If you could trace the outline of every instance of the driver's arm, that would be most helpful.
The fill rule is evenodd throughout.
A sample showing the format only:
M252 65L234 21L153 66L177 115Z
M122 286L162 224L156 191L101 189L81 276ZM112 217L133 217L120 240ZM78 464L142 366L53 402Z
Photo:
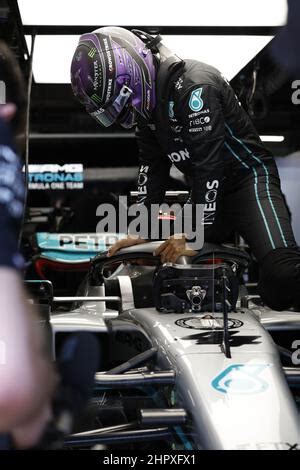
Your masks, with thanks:
M223 162L221 153L225 140L225 123L220 92L216 86L205 84L196 84L176 102L177 111L176 115L183 127L182 132L184 141L190 156L190 169L192 196L193 203L204 205L204 215L202 223L205 229L205 233L207 236L207 231L213 224L217 208L218 197L222 182L223 176ZM191 112L191 100L195 91L202 101L202 107L198 113Z
M168 180L170 171L171 163L164 153L162 151L153 133L149 127L146 126L142 128L138 128L136 134L139 151L139 158L140 164L138 182L138 203L144 203L148 208L152 204L161 204L164 200Z
M174 109L176 116L182 127L182 136L190 156L190 167L191 193L193 205L198 204L204 205L204 215L200 225L204 228L204 234L206 239L213 225L217 208L217 202L223 176L223 162L221 153L225 139L225 124L220 94L217 88L211 85L203 85L197 84L188 90L175 104ZM184 234L182 238L174 236L165 242L156 250L155 254L161 257L162 262L175 262L181 255L190 256L198 255L192 244L187 246ZM200 103L198 112L191 109L193 106L192 101L194 91ZM199 216L199 211L193 210L193 227L199 227L199 223L195 224L195 217Z
M118 251L123 248L142 243L151 238L151 204L161 204L164 200L168 180L170 171L171 163L161 150L158 143L149 127L147 126L141 128L137 128L136 134L139 150L139 158L140 164L138 180L138 196L137 203L145 205L148 210L148 237L144 238L131 234L127 238L117 241L108 251L108 256L112 256Z

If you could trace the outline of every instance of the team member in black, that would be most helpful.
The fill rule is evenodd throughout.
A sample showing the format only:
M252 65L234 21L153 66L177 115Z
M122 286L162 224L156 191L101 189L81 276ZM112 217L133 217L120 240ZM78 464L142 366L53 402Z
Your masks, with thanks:
M46 351L44 334L37 324L38 316L26 298L21 274L24 263L18 248L18 237L23 214L25 189L21 160L17 152L16 139L20 150L22 146L26 111L26 95L25 88L17 62L10 50L4 43L0 42L0 332L0 446L4 445L1 435L9 433L12 439L14 448L26 448L34 446L39 440L46 425L52 417L50 404L56 383L54 368Z
M263 145L248 116L242 107L229 84L216 69L206 64L192 60L183 61L169 51L161 42L159 37L154 39L141 32L130 32L121 28L102 28L93 33L83 35L75 52L71 70L72 84L74 93L94 119L105 127L118 123L127 128L137 124L137 137L140 151L139 202L149 205L163 202L170 168L172 163L188 177L191 187L191 198L193 203L204 204L205 241L218 242L226 241L227 234L234 229L248 242L261 267L260 292L267 305L280 310L300 305L300 253L294 238L286 205L281 192L277 168L273 157ZM172 237L157 250L164 261L175 261L180 254L195 255L192 250L188 250L183 239L178 241ZM110 251L111 255L121 247L140 242L141 240L128 239L118 242Z

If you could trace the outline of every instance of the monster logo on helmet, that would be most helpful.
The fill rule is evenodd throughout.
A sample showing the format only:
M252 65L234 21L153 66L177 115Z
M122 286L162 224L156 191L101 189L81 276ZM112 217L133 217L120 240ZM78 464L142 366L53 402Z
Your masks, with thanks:
M71 70L71 84L76 98L85 106L88 113L102 125L108 127L116 122L126 128L134 127L138 118L148 121L155 106L155 72L154 57L148 44L150 38L154 41L156 40L145 33L136 34L120 27L104 27L81 36L72 61Z

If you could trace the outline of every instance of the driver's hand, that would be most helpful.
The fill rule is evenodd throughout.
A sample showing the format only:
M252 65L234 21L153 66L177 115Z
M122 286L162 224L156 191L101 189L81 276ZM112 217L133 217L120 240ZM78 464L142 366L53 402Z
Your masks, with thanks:
M129 236L127 238L120 240L108 249L108 252L107 256L109 257L113 255L118 251L123 248L124 248L144 243L147 241L139 237Z
M196 256L197 252L189 248L186 242L185 234L175 234L157 248L154 253L155 256L160 256L162 263L171 262L175 263L179 257L184 255L187 256Z

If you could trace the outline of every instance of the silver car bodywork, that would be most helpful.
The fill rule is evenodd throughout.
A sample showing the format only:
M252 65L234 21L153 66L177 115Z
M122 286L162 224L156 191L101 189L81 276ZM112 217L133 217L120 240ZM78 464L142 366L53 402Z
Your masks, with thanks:
M267 330L285 325L288 329L289 318L293 328L300 330L300 314L285 312L278 313L254 305L250 308L239 307L236 311L229 314L231 358L226 358L220 346L220 332L222 328L222 314L216 314L207 318L204 312L193 314L167 314L158 312L155 308L128 308L121 313L106 308L104 287L92 287L80 307L67 313L53 313L51 320L54 335L81 330L91 331L106 336L111 328L116 332L128 332L134 339L135 335L143 338L141 345L142 350L155 346L158 350L155 364L158 370L174 370L176 374L175 385L174 403L186 409L193 427L193 441L196 449L285 449L294 448L300 445L300 418L281 365L277 348ZM135 345L116 343L116 348L125 356L132 346L131 356Z

